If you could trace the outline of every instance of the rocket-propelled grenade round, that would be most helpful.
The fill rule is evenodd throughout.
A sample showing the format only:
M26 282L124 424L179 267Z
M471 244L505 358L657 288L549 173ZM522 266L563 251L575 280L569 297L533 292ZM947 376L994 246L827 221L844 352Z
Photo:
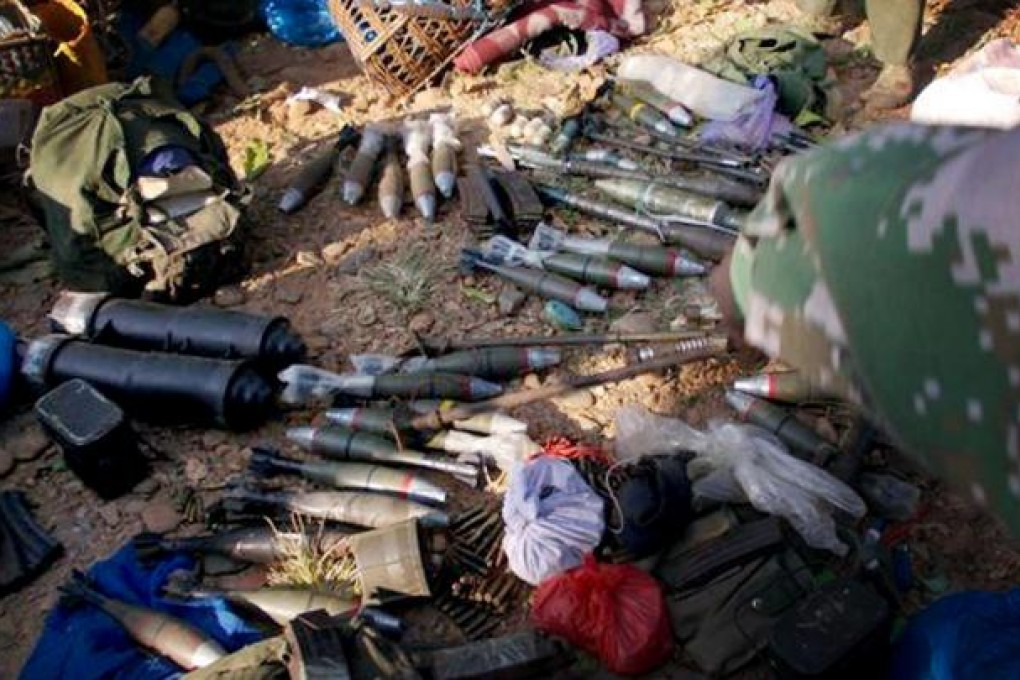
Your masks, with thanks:
M551 250L560 249L584 255L607 257L620 261L648 274L667 277L704 275L708 270L704 265L686 258L680 251L666 247L636 244L610 239L598 239L570 236L549 227L540 225L536 230L532 240L532 247L541 250Z
M731 209L723 202L691 192L640 179L628 179L613 178L595 180L595 186L615 201L653 215L668 216L677 216L737 231L741 230L746 218L746 213L738 212Z
M693 116L684 105L673 100L660 92L648 83L641 81L618 81L617 88L623 93L646 103L652 106L667 116L670 121L676 125L683 127L689 127L693 121Z
M77 571L72 574L72 580L60 589L68 596L88 603L102 610L124 628L130 638L140 645L165 657L178 666L189 671L208 666L226 655L226 651L213 639L200 630L183 621L162 612L107 596L95 589L84 575Z
M644 290L651 284L648 276L630 266L601 257L576 253L557 253L543 258L543 266L548 270L587 283L624 290Z
M392 437L395 432L403 434L417 432L409 425L414 413L398 408L374 408L354 408L332 409L326 411L325 416L330 423L351 429ZM528 429L527 423L500 413L483 413L453 424L456 429L483 434L513 434L526 433Z
M546 271L507 265L497 265L487 261L479 252L465 251L462 261L466 261L470 266L487 269L514 283L524 290L536 294L541 297L559 300L582 311L602 313L608 309L608 301L595 291L563 276Z
M287 492L256 491L248 489L234 489L225 498L233 503L267 505L281 510L319 519L372 528L381 528L416 518L429 526L447 526L450 522L447 514L432 507L409 500L368 492L326 491L300 492Z
M387 374L377 376L361 374L331 374L328 380L328 389L334 393L341 393L367 398L447 399L461 401L475 401L490 398L502 393L502 386L475 377L437 372L429 373Z
M416 371L431 371L474 376L489 380L503 380L515 378L528 373L538 371L559 364L562 359L561 353L555 349L543 348L501 348L497 347L460 351L415 363L410 369ZM412 359L409 363L416 361Z
M277 587L252 589L182 588L180 594L193 598L223 598L255 607L279 625L284 626L300 615L310 611L323 610L332 617L351 613L361 605L359 600L340 597L328 591L297 587ZM170 592L176 594L176 588Z
M354 127L347 125L341 130L335 143L314 157L303 166L294 181L286 191L282 197L278 207L280 211L286 214L292 214L302 207L320 190L332 173L337 159L342 150L358 141L360 135Z
M741 419L766 429L811 462L823 462L839 452L835 446L823 438L813 429L796 418L794 414L765 400L732 390L727 390L725 397L728 404L736 410Z
M416 501L442 505L446 500L446 491L413 473L384 466L360 463L325 461L302 461L285 457L265 449L256 449L252 454L249 464L249 471L260 476L271 476L279 474L297 475L314 482L340 490L358 490L389 494ZM325 453L325 447L308 446L298 438L298 433L288 432L288 439L316 453Z
M266 524L239 528L214 534L181 538L137 537L134 542L137 554L141 557L177 552L220 555L233 560L258 564L270 564L282 560L296 548L328 552L346 544L349 533L325 527L311 528L301 531L281 531Z
M668 243L682 246L707 259L715 261L721 260L732 247L735 237L705 227L668 223L609 204L572 193L558 187L538 184L535 190L548 199L570 207L582 213L658 236Z
M679 131L665 115L657 109L643 101L639 100L620 91L614 91L611 96L611 103L627 116L632 121L669 137L679 137Z
M462 479L477 478L477 469L471 465L428 455L421 452L399 447L391 440L365 432L334 425L322 428L306 427L290 428L286 434L287 438L310 452L330 458L344 460L370 461L385 464L397 464L434 470L447 473Z
M801 373L797 371L763 373L735 380L732 389L746 394L771 400L789 403L799 403L808 401L829 399L833 398L819 390Z

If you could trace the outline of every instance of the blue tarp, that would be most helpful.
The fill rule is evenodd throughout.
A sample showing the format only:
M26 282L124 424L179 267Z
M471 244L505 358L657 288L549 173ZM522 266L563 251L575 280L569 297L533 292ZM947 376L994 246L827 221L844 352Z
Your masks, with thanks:
M15 345L16 339L14 334L4 322L0 320L0 412L5 407L15 374Z
M898 643L891 676L895 680L1014 680L1020 677L1020 588L1000 593L984 592L966 592L948 596L937 601L913 618Z
M182 671L170 662L137 646L122 627L102 611L91 605L68 607L60 605L51 612L34 650L20 675L23 680L94 680L115 678L119 680L150 680L177 677ZM152 565L138 562L133 546L129 544L107 560L96 564L89 572L97 590L108 596L134 604L149 607L184 620L211 636L227 651L234 651L263 637L255 628L234 614L222 598L183 601L164 598L161 592L171 573L181 569L192 569L194 565L192 558L181 555L173 556Z

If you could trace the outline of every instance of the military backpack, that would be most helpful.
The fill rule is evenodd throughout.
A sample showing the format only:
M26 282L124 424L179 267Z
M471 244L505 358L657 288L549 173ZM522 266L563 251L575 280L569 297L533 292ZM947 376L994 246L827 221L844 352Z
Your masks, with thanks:
M243 272L243 210L249 195L230 168L224 144L215 132L176 101L168 89L145 77L128 84L117 83L92 87L45 109L33 136L27 184L48 234L55 267L60 278L73 289L136 296L141 294L169 301L186 301L203 295Z

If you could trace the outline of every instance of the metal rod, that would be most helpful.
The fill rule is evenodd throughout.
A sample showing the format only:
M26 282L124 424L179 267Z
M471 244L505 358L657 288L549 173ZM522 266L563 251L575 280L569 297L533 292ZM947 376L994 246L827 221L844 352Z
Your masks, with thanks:
M664 355L660 358L592 375L567 378L562 383L509 393L484 402L462 405L449 409L437 410L414 418L410 425L415 429L442 429L459 420L463 420L478 414L503 409L509 409L557 397L575 390L625 380L647 373L662 370L676 366L718 356L723 352L714 348L705 348L686 353L675 353Z
M489 347L572 346L645 343L667 343L696 338L706 337L706 333L699 331L668 331L664 332L636 333L568 334L549 336L490 337L454 339L430 338L418 338L419 344L430 354L458 350Z

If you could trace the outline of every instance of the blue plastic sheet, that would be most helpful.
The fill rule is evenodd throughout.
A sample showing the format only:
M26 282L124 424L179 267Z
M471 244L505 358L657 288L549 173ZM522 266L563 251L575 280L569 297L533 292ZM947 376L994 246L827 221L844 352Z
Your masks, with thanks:
M5 407L9 396L14 378L16 361L15 352L15 345L16 339L14 333L4 322L0 320L0 411Z
M1020 677L1020 588L1000 593L968 592L951 595L937 601L913 618L899 640L890 677L897 680L1013 680Z
M93 605L70 607L60 605L51 612L34 650L20 675L21 680L97 680L101 678L123 680L153 680L179 677L183 673L175 664L138 646L118 623ZM89 574L99 592L129 603L145 606L179 618L202 630L230 652L262 639L262 634L230 610L225 600L218 598L184 601L163 598L161 591L173 572L194 567L192 558L181 555L173 556L156 564L144 565L138 561L133 546L129 544L110 558L93 566Z

